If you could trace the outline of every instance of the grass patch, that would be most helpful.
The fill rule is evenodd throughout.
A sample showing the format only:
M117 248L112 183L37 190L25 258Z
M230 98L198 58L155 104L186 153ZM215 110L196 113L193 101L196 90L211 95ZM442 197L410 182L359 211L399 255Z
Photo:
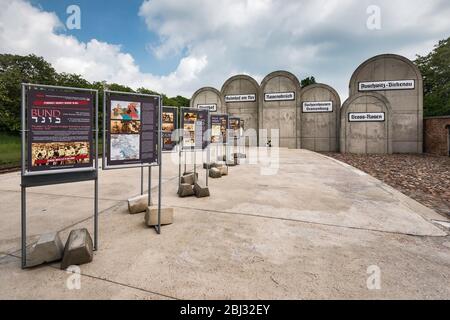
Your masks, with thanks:
M21 155L21 137L18 135L14 135L0 132L0 167L11 167L20 165Z

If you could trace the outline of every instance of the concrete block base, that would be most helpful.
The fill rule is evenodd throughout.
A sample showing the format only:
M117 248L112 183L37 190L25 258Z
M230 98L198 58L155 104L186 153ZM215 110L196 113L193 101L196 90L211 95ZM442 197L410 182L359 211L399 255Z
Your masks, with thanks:
M80 265L88 263L93 260L93 244L92 239L87 229L79 229L77 230L72 230L66 243L64 251L63 259L61 265L61 269L64 270L73 265Z
M51 233L47 234L41 235L38 241L30 250L27 254L27 267L34 267L42 264L47 263L58 261L62 259L64 250L64 247L58 233Z
M194 187L194 192L196 197L198 198L209 197L210 195L209 188L201 185L202 184L196 183Z
M222 176L227 176L228 174L228 167L224 165L223 166L216 168L219 169L220 172Z
M211 168L213 169L209 170L209 177L214 179L221 178L222 176L221 171L217 168Z
M183 184L187 184L194 185L195 183L198 179L198 173L195 173L195 176L194 173L185 173L181 178L181 183Z
M139 196L132 198L128 199L128 205L129 213L131 214L135 214L143 212L145 212L148 206L149 206L148 201L148 195L141 195L143 196Z
M180 185L178 192L179 197L186 197L193 196L194 194L193 188L191 184L188 184L184 183Z
M156 207L148 207L146 211L146 212L144 220L146 225L150 227L158 225L158 208ZM165 207L166 208L161 208L161 225L168 225L173 223L174 209Z

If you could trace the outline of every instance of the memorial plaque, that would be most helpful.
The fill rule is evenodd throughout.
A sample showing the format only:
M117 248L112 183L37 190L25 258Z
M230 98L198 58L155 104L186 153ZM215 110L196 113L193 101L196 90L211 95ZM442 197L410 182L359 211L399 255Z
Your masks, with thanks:
M227 131L229 127L229 119L228 115L222 115L224 114L220 115L211 115L211 143L223 143L223 144L227 143Z
M366 113L359 112L355 113L349 113L349 122L384 122L385 120L385 115L384 111L383 113L368 112Z
M120 166L130 166L147 165L155 163L158 157L157 153L158 119L158 111L161 99L157 96L128 95L124 93L120 93L106 92L106 123L107 129L106 142L107 146L106 151L106 157L107 167Z
M52 171L65 172L84 169L88 170L93 169L94 152L93 143L93 124L95 92L74 92L60 88L46 89L36 86L27 91L27 127L28 131L27 148L27 172L46 174Z
M208 146L209 142L206 136L207 131L209 128L209 111L205 110L193 109L182 109L181 126L182 131L183 129L183 144L182 146L183 150L187 150L204 149Z
M178 109L174 107L163 107L162 120L162 132L163 146L162 151L173 151L178 141L173 141L173 134L178 128Z

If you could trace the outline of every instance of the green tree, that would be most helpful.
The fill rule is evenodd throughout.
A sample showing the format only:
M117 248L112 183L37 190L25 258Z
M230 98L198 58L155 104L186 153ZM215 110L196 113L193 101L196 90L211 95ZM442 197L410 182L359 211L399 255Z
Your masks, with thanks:
M312 84L316 84L316 81L314 76L311 76L306 78L302 80L301 81L301 87L305 87Z
M18 133L21 126L20 122L21 102L21 83L56 84L57 73L53 67L41 57L33 55L23 56L7 54L0 54L0 131L4 131Z
M437 116L450 115L450 38L447 39L439 41L432 52L425 56L418 55L416 60L414 61L420 70L422 74L424 82L424 116Z

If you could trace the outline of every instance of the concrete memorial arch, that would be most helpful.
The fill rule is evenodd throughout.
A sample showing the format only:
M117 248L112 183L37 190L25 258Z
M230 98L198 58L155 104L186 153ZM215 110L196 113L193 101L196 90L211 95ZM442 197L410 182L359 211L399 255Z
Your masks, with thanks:
M238 117L245 122L245 130L252 129L256 130L257 135L259 128L258 122L259 102L259 97L260 87L256 80L246 75L236 75L227 80L222 87L221 92L228 115Z
M422 76L419 70L412 61L402 56L390 54L384 54L372 58L366 61L359 66L352 76L350 83L350 97L359 93L366 92L376 92L385 97L389 102L392 108L392 148L394 153L423 153L423 83Z
M301 89L298 102L297 121L297 147L319 152L335 152L339 150L339 141L340 115L341 101L339 95L336 90L329 86L324 84L313 84Z
M392 108L387 98L380 94L375 92L358 93L352 96L345 101L341 110L340 148L342 153L371 154L391 154L393 151Z
M226 107L222 96L220 92L216 89L212 87L203 87L195 92L192 97L190 103L191 108L208 110L212 113L225 114L227 113Z
M289 72L285 71L276 71L266 76L261 83L260 98L261 106L259 112L259 127L268 130L268 138L275 142L270 138L271 129L279 129L279 146L289 148L297 148L297 102L300 90L300 83L296 76ZM265 140L259 143L266 144Z

